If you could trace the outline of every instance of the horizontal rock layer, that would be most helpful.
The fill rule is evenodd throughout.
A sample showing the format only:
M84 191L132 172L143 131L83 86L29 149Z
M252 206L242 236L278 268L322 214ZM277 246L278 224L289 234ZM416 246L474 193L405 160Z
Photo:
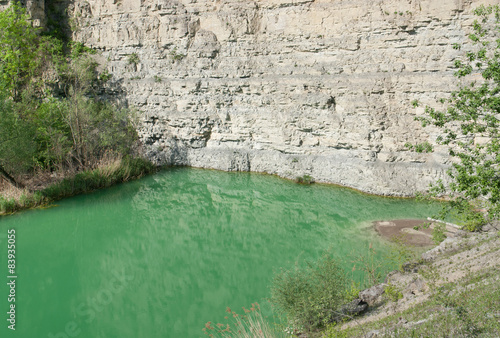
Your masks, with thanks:
M74 38L101 51L102 64L114 75L114 85L123 88L128 104L139 108L141 117L140 134L148 156L158 164L175 164L235 171L252 171L265 172L289 178L310 174L316 181L339 184L378 194L407 196L426 189L431 182L444 177L449 160L443 148L431 154L410 153L404 146L407 142L436 141L437 129L423 129L414 117L424 114L423 105L439 106L436 102L456 88L452 61L462 53L452 48L453 43L466 43L474 19L471 9L489 1L463 0L374 0L272 0L262 1L220 0L124 0L74 1L70 6L70 23L76 27ZM420 107L412 107L413 100L420 101Z

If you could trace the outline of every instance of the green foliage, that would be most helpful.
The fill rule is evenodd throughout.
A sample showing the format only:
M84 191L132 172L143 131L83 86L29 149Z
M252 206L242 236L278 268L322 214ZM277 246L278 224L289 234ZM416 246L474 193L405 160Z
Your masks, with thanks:
M61 169L65 166L76 166L81 169L91 169L105 153L112 151L119 154L127 154L137 137L133 124L132 114L129 110L119 109L110 104L96 99L98 88L105 79L100 78L96 69L97 65L82 49L79 44L74 44L79 51L70 50L72 55L77 57L68 62L57 64L61 81L59 87L64 91L64 97L57 97L49 96L40 101L40 97L29 95L23 95L23 99L17 105L19 111L29 112L24 122L36 130L32 138L37 146L37 151L32 157L40 168Z
M340 307L347 299L348 282L345 274L336 261L330 254L326 253L317 262L308 262L304 266L299 265L289 270L283 269L275 275L271 288L271 302L279 312L287 316L289 320L293 321L294 325L303 326L306 330L310 330L321 327L332 321L338 316Z
M350 288L346 289L346 299L347 301L351 301L358 298L361 291L361 284L356 282L353 280L351 280L351 284Z
M107 82L112 78L112 74L107 71L109 70L105 69L104 71L99 74L99 79L102 83L106 83Z
M95 50L92 49L86 46L82 43L77 41L72 41L69 43L70 51L70 58L74 60L81 56L85 55L86 54L96 54Z
M5 198L0 195L0 214L6 214L13 213L21 209L26 209L35 207L43 205L47 203L48 201L40 192L36 192L32 193L24 192L17 200L13 198Z
M33 165L33 157L36 151L36 145L33 139L36 131L34 127L24 120L16 110L13 101L0 97L0 167L9 172L16 171L22 173Z
M364 287L368 287L377 284L381 281L382 276L383 264L381 260L377 256L377 254L373 247L371 243L370 243L367 254L362 253L355 255L351 262L354 263L353 269L352 270L353 272L357 270L363 271L365 275L365 280L360 284Z
M414 261L417 259L417 255L413 247L407 243L406 237L405 235L401 235L392 238L391 247L388 254L386 258L387 261L390 262L391 266L397 266L398 270L403 271L403 266L405 263Z
M8 9L0 13L0 175L18 187L22 187L15 178L21 175L32 174L36 170L63 171L76 169L79 173L39 192L24 191L17 199L0 197L0 213L6 213L43 204L55 199L104 187L140 176L153 170L153 165L148 161L130 158L137 135L134 127L135 119L132 111L119 108L98 99L104 83L111 78L111 73L98 71L98 65L91 55L96 52L79 42L69 42L55 38L53 32L45 35L31 25L26 10L14 1ZM112 166L102 166L101 160L106 156L124 158ZM132 61L139 62L136 54Z
M410 143L406 143L405 146L405 147L418 153L426 153L433 152L433 146L428 142L425 142L417 144L414 145Z
M399 288L394 285L390 283L385 287L384 291L384 295L390 300L394 302L396 302L404 297L403 296L403 295L399 289Z
M0 90L17 100L19 92L29 81L30 77L33 73L37 59L38 45L39 38L36 29L32 27L25 9L15 0L8 8L0 13Z
M82 94L91 97L95 97L99 89L103 82L99 79L98 64L90 54L81 50L78 44L74 44L70 52L71 57L64 60L56 65L58 69L60 80L62 81L61 88L63 91L65 97Z
M343 337L366 337L369 332L376 330L380 332L379 336L384 337L500 337L500 322L497 315L500 310L500 304L497 300L500 296L500 280L498 276L498 272L493 270L488 273L475 273L473 278L447 284L435 288L435 292L431 293L427 299L422 302L411 304L409 308L403 311L397 311L393 314L358 325L343 329L338 325L332 325L326 333L326 336L334 338ZM409 325L401 325L401 318L406 320Z
M131 53L133 54L129 54L127 58L128 64L132 64L136 65L141 61L136 53Z
M445 233L446 231L446 225L443 223L436 223L431 232L433 242L437 245L446 239L446 237L447 237Z
M128 110L119 110L104 102L91 99L81 94L75 94L60 103L63 105L64 121L69 130L68 137L71 141L71 148L72 152L67 161L75 160L81 168L92 168L104 154L111 151L121 154L126 154L130 152L130 147L136 139L136 133L132 122L129 117L130 115Z
M173 47L175 48L171 51L170 50L170 55L174 61L179 61L185 58L187 56L184 54L180 53L177 51L177 47Z
M483 214L476 212L472 212L474 213L470 213L464 214L465 218L463 222L463 228L469 231L473 232L480 231L482 228L486 223L486 221Z
M17 208L17 204L15 200L16 199L6 199L0 196L0 212L3 213L10 213L14 212Z
M296 178L296 183L303 184L310 184L314 183L314 178L309 175L304 175Z
M59 170L66 169L89 170L95 168L101 158L108 153L113 153L119 156L130 154L137 135L134 126L134 114L129 110L121 109L98 99L104 83L112 77L108 72L100 73L96 62L92 56L96 52L79 42L64 42L52 36L42 35L39 30L32 27L25 9L15 2L7 9L0 14L0 174L13 183L15 177L35 169ZM138 55L132 55L131 61L138 62Z
M437 182L430 191L433 196L446 194L452 197L451 208L465 220L465 228L471 227L477 229L486 218L470 208L470 202L480 200L489 220L498 219L500 215L500 106L500 7L496 6L481 6L474 11L480 18L474 22L474 31L469 37L475 47L464 52L463 58L454 61L457 69L455 74L460 81L459 89L453 92L448 100L448 109L441 111L426 106L427 116L418 118L424 126L433 125L441 129L442 134L437 140L439 144L448 146L449 154L456 159L448 173L452 183ZM482 79L476 80L475 74L480 74ZM453 48L460 49L458 44Z
M344 331L341 327L342 323L339 323L336 322L329 324L323 334L322 337L335 338L350 338L352 337L349 333Z
M155 167L150 161L140 158L132 158L128 156L120 160L115 160L112 164L105 165L93 170L82 171L57 183L53 184L41 191L29 192L24 191L19 198L5 198L0 195L0 214L6 214L15 212L19 210L41 206L53 201L66 197L89 192L133 179L139 178L154 171Z

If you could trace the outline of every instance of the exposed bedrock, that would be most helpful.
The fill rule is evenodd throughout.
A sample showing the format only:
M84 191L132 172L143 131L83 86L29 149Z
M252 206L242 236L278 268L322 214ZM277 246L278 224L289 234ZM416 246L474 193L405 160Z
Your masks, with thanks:
M407 142L436 141L437 130L423 129L414 117L424 114L424 105L439 107L438 100L457 87L453 74L453 60L463 52L452 48L453 43L466 43L474 18L470 9L495 1L457 0L374 0L268 0L264 1L236 0L178 0L113 0L87 1L75 0L69 5L70 21L76 28L74 38L101 51L101 63L114 75L113 80L125 88L128 103L141 111L139 131L148 156L159 164L175 164L218 169L265 172L291 178L308 174L317 181L340 184L372 193L391 195L411 195L428 187L429 183L444 177L449 161L445 150L437 147L434 154L415 154L404 148ZM417 108L411 104L414 100L421 102Z

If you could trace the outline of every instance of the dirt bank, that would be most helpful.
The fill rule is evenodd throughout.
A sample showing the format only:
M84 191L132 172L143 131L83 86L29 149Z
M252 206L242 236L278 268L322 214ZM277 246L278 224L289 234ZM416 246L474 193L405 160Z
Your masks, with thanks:
M377 221L373 222L375 230L383 237L389 240L393 240L396 238L403 239L404 242L410 245L424 247L433 245L432 237L431 233L435 223L426 220L418 219L396 219L398 220L382 221ZM447 225L446 230L447 237L453 237L457 229L456 229Z

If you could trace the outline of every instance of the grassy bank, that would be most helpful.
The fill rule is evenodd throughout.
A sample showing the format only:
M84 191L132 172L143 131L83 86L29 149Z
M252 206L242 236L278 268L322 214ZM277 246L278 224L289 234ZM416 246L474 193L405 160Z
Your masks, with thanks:
M0 195L0 214L9 214L21 210L46 205L51 202L67 197L89 192L99 189L109 187L116 184L130 180L139 178L154 171L155 167L150 161L140 158L123 157L125 158L114 160L104 164L93 170L83 171L67 177L58 182L53 183L41 190L36 191L24 190L17 190L4 194Z

